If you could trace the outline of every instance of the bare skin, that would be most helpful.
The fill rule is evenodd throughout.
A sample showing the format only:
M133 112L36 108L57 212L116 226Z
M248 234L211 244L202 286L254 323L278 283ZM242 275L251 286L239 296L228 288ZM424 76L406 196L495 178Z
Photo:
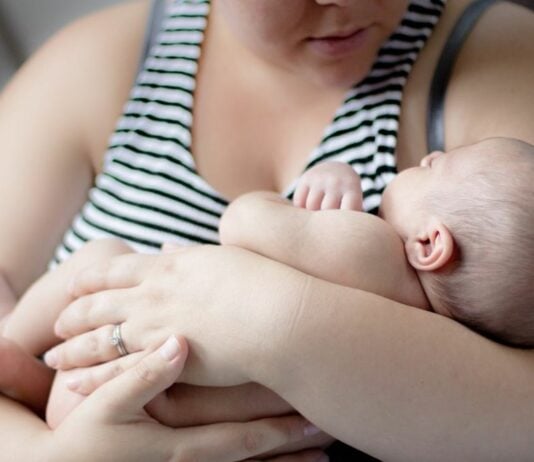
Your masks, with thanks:
M43 272L57 242L84 200L94 174L100 170L106 143L130 89L145 28L148 2L142 1L113 8L83 20L63 31L29 62L0 98L0 137L9 156L2 156L1 172L19 171L22 175L8 176L0 184L0 209L4 215L0 253L2 268L18 296ZM530 83L534 74L534 60L526 58L533 55L534 34L529 16L519 7L503 3L496 6L482 19L466 44L454 73L447 99L446 124L446 150L490 136L507 136L534 142L530 124L534 103ZM282 190L301 170L310 149L318 140L307 136L326 124L342 97L339 91L323 91L317 100L317 88L303 86L296 94L295 100L284 98L286 112L292 123L302 111L302 100L307 97L315 101L310 120L303 120L299 137L285 144L284 124L262 125L261 115L250 113L246 118L262 126L254 139L226 147L217 135L225 131L210 129L217 120L209 118L209 99L198 98L195 118L195 138L204 144L194 144L195 158L201 174L229 199L253 189ZM441 22L411 74L405 96L397 155L400 168L416 165L425 152L424 119L429 78L448 31L468 0L450 0ZM512 382L526 363L532 367L534 358L495 347L480 357L480 368L507 371ZM205 71L199 80L198 94L214 95L213 104L228 90L215 76L221 73ZM460 334L449 322L421 317L417 329L424 333L431 324L443 331L443 344L454 344ZM361 295L324 284L313 286L323 294L334 294L347 309ZM239 177L247 181L237 182L230 171L219 170L218 158L245 166L245 158L262 167L243 171ZM1 405L2 435L11 435L20 414ZM264 76L254 84L277 96L274 80ZM243 113L230 111L223 118L236 125L243 120ZM384 310L398 305L364 296L370 306L384 306ZM401 309L394 315L408 331L414 327ZM523 376L514 383L517 395L530 391ZM250 142L268 147L270 155L250 149ZM472 338L464 346L474 352L482 345ZM74 198L66 208L61 200L65 195ZM72 66L72 62L80 62L80 49L84 51L82 66ZM21 426L30 417L20 411ZM239 94L226 93L224 97L238 100ZM35 161L46 159L34 174ZM43 83L41 87L34 85L37 74ZM294 399L301 409L310 404ZM474 381L473 390L484 386ZM39 239L35 238L35 229L40 229ZM62 111L49 111L53 107L61 107ZM479 114L489 115L483 121ZM216 157L212 146L218 146ZM360 367L373 367L363 362Z

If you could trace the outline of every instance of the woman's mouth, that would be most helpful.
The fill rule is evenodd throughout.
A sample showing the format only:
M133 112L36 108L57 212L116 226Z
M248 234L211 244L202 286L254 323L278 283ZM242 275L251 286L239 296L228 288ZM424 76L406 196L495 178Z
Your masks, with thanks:
M312 50L316 53L326 57L337 58L349 53L360 47L365 43L370 27L364 27L366 28L361 28L347 34L340 33L335 35L318 37L312 37L307 39L307 42Z

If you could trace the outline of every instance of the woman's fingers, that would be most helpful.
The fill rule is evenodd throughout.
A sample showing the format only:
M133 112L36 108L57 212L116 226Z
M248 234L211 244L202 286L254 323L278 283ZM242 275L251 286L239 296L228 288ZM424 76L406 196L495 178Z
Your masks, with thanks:
M329 460L328 456L322 451L318 450L309 450L293 454L275 457L274 458L264 459L263 462L328 462ZM254 459L250 459L245 462L261 462L261 461Z
M318 430L300 415L265 419L244 423L231 423L217 424L189 429L176 429L176 440L194 441L194 445L185 455L184 460L197 460L205 462L232 462L249 459L265 453L282 446L300 441Z
M119 256L100 262L93 264L77 273L70 282L69 287L69 291L74 298L84 295L110 289L127 288L136 286L142 282L146 273L150 268L153 261L153 256L133 253Z
M147 354L146 352L137 352L97 366L79 369L72 375L66 383L67 387L72 391L85 396L89 395L99 388L107 382L120 375L127 370L139 363Z
M188 354L188 347L185 339L171 336L159 349L148 355L135 366L127 370L122 374L105 384L93 393L86 403L92 399L99 401L101 409L106 409L110 418L119 418L127 422L131 415L137 416L144 406L158 394L166 389L175 382L182 371Z
M44 355L44 359L47 365L54 369L68 370L77 367L88 367L114 360L120 357L119 351L112 341L115 326L111 325L107 325L74 337L55 347L50 350ZM128 352L133 353L142 349L140 348L135 348L128 340L127 322L121 325L121 336Z
M54 330L57 336L65 339L102 326L110 324L118 324L126 320L129 308L131 310L131 293L124 290L113 290L85 296L78 299L73 302L61 312L54 326Z
M172 454L178 460L201 460L205 462L233 462L256 456L286 444L295 442L317 432L316 428L300 416L285 417L267 419L246 423L228 423L182 429L169 430L158 435L158 451ZM138 418L147 403L177 380L184 366L188 351L187 344L183 338L170 337L161 348L145 357L138 364L96 390L82 405L87 409L97 410L107 423L114 424L127 423Z
M270 390L257 384L250 383L234 387L200 387L181 384L175 384L163 394L157 396L146 408L147 412L161 423L173 427L185 427L226 422L245 422L258 419L267 416L278 416L287 415L293 412L293 408L285 401Z

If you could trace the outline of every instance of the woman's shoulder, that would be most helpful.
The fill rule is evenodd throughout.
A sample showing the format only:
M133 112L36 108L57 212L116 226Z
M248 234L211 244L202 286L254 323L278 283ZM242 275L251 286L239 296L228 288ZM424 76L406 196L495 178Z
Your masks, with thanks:
M101 157L110 134L132 87L141 52L150 5L150 0L138 0L107 8L76 20L53 35L24 65L5 89L5 96L10 97L19 93L22 100L24 94L37 93L41 82L47 82L47 91L39 93L39 98L43 104L61 108L68 120L68 126L76 125L81 131L87 152Z
M448 134L447 143L450 147L477 141L492 136L506 136L518 138L533 143L532 121L534 117L534 93L531 88L534 77L534 12L524 7L510 2L498 2L485 12L466 41L458 58L448 90L446 104L446 130Z
M525 8L510 1L502 1L491 6L482 15L461 47L447 90L445 105L445 132L447 149L493 136L505 136L521 138L534 143L531 127L528 121L534 118L534 96L531 83L534 79L534 15ZM431 38L418 59L407 83L402 111L402 121L399 140L400 166L405 167L417 164L426 149L426 125L425 121L430 85L437 63L449 35L462 14L474 0L448 0L446 8Z
M58 53L78 63L80 71L72 76L74 84L85 90L86 96L80 108L83 112L86 126L89 130L89 149L96 157L101 157L133 84L142 50L143 41L147 24L151 0L137 0L107 8L75 21L58 34L55 40Z

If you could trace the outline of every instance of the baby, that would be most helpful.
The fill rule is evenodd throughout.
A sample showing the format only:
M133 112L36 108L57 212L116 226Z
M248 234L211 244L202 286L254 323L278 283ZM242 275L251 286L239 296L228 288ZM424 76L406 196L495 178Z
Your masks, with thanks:
M337 283L376 293L403 303L449 316L480 332L502 342L521 347L534 347L534 294L533 287L534 251L534 189L530 182L534 175L534 147L516 140L498 138L460 148L446 154L433 153L424 158L420 166L402 171L385 190L379 217L360 212L362 200L359 176L348 165L330 162L317 165L302 176L295 194L294 206L274 193L263 192L246 194L232 203L222 218L220 230L222 244L239 246L287 264L311 275ZM52 327L60 311L72 301L66 284L77 271L93 263L131 252L128 246L117 240L92 241L74 254L72 258L41 278L28 290L4 324L3 335L17 342L33 355L40 355L56 342ZM58 373L47 408L47 422L54 429L83 398L66 387L64 373ZM9 299L9 295L0 295L0 299Z
M361 201L360 179L349 165L333 162L320 164L303 175L294 196L294 205L308 209L294 208L273 193L254 193L243 196L230 205L223 218L220 231L222 243L240 246L295 267L314 276L374 293L450 317L475 330L500 342L519 347L534 347L534 146L514 139L494 138L445 153L435 152L425 157L419 167L404 170L386 188L378 217L359 212Z

